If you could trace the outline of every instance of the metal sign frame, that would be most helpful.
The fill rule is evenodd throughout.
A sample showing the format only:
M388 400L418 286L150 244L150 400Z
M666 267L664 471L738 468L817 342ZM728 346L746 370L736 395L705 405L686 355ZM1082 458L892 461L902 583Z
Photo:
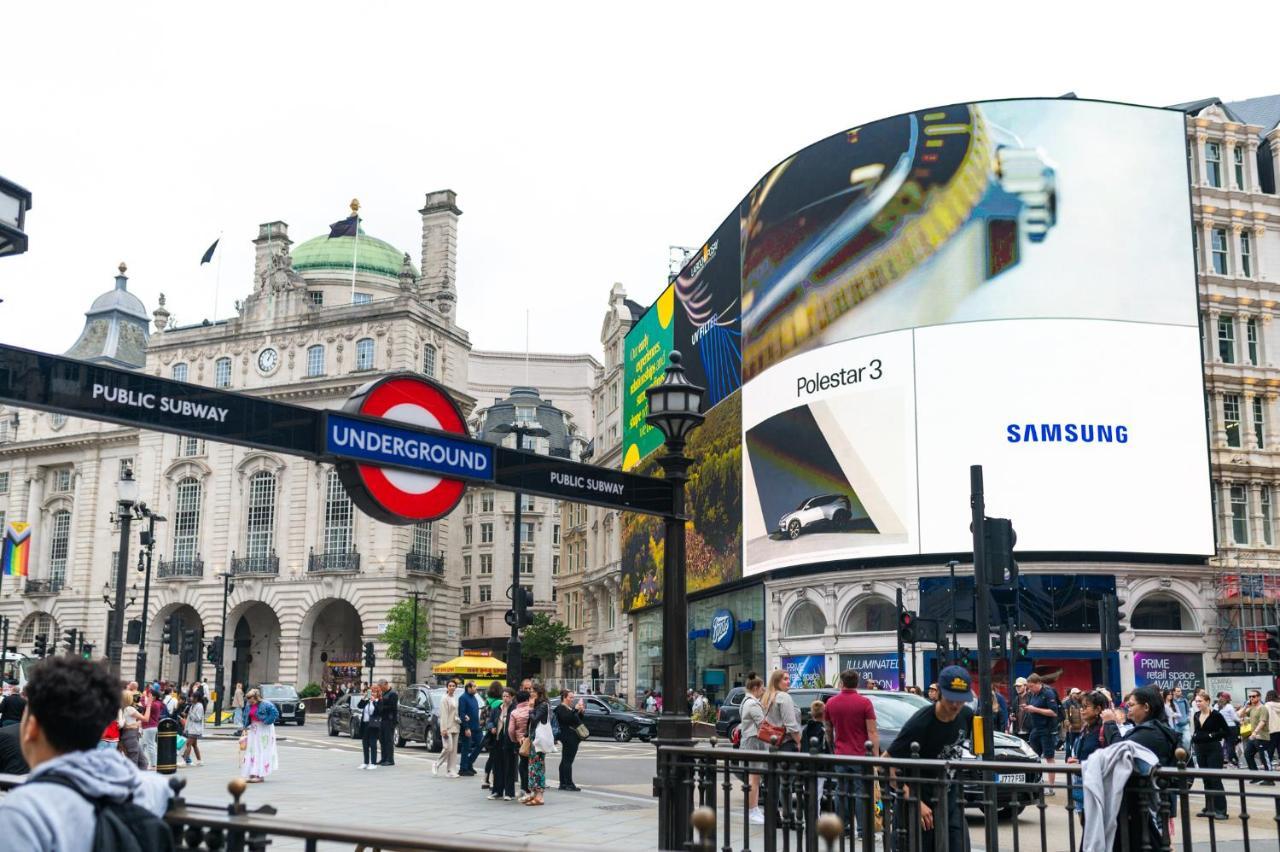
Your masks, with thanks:
M0 402L49 412L283 453L325 463L373 465L366 452L356 456L326 447L330 417L367 424L371 429L430 444L447 443L489 454L493 461L489 476L463 476L454 471L424 466L421 459L383 457L374 465L424 473L505 490L670 518L674 511L674 485L666 480L514 449L449 432L344 411L307 408L243 393L216 389L36 351L0 344ZM394 524L398 519L377 518Z

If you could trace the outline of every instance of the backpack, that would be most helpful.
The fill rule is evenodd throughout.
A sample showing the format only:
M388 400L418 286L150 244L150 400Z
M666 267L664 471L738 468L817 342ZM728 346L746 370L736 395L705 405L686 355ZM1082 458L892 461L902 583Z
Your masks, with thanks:
M557 715L552 708L548 704L548 711L553 737L555 741L561 741L561 727Z
M35 783L48 782L71 789L93 805L95 810L95 824L93 842L90 848L96 852L174 852L175 848L173 832L163 819L129 799L121 802L103 798L93 798L85 794L71 777L55 772L44 773L31 780Z

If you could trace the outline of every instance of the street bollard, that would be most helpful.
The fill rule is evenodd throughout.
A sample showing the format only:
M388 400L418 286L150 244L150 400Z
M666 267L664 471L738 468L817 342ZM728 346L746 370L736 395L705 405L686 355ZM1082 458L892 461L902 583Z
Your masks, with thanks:
M160 721L157 726L157 751L156 772L163 774L172 774L176 772L178 723L175 719L168 718Z

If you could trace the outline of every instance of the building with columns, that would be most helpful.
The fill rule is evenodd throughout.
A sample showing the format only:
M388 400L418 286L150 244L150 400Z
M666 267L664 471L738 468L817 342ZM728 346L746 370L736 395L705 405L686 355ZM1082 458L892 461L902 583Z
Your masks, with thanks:
M446 582L443 554L449 550L452 518L404 527L378 523L356 511L331 466L275 453L12 408L0 410L0 517L33 525L30 575L3 585L0 612L11 620L19 649L29 652L32 636L75 627L104 652L108 613L102 598L115 584L118 533L109 520L121 471L129 467L140 484L140 499L167 520L157 525L149 606L143 613L142 575L132 570L138 545L130 555L128 619L145 619L149 676L177 674L177 660L160 646L161 625L172 615L210 641L221 635L230 681L304 684L356 678L362 643L375 643L378 674L401 677L398 652L379 641L388 608L417 590L424 595L428 612L428 666L456 654L459 629L459 589ZM255 263L248 293L232 318L175 327L164 296L150 316L129 289L123 263L114 287L94 302L70 356L179 380L319 408L336 408L367 381L399 370L429 376L445 386L465 413L476 405L468 389L469 336L455 322L458 209L453 191L428 192L422 209L421 271L406 252L360 230L359 236L318 236L295 244L284 221L263 223L255 239ZM234 580L223 629L223 574ZM133 673L137 646L125 646L124 671Z

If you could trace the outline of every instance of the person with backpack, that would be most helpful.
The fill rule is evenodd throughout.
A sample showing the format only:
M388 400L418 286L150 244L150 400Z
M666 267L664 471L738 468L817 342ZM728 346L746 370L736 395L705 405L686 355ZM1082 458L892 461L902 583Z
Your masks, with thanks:
M13 789L0 800L0 833L6 848L35 852L89 852L93 850L174 850L173 834L162 818L171 796L166 777L142 773L115 750L97 748L101 733L116 716L121 705L121 688L104 665L74 656L49 656L36 663L29 672L27 710L18 730L22 753L32 770L26 783Z
M1064 719L1064 754L1069 757L1074 753L1075 742L1080 736L1084 726L1083 713L1083 696L1081 690L1077 687L1071 687L1067 698L1061 705L1061 712Z

